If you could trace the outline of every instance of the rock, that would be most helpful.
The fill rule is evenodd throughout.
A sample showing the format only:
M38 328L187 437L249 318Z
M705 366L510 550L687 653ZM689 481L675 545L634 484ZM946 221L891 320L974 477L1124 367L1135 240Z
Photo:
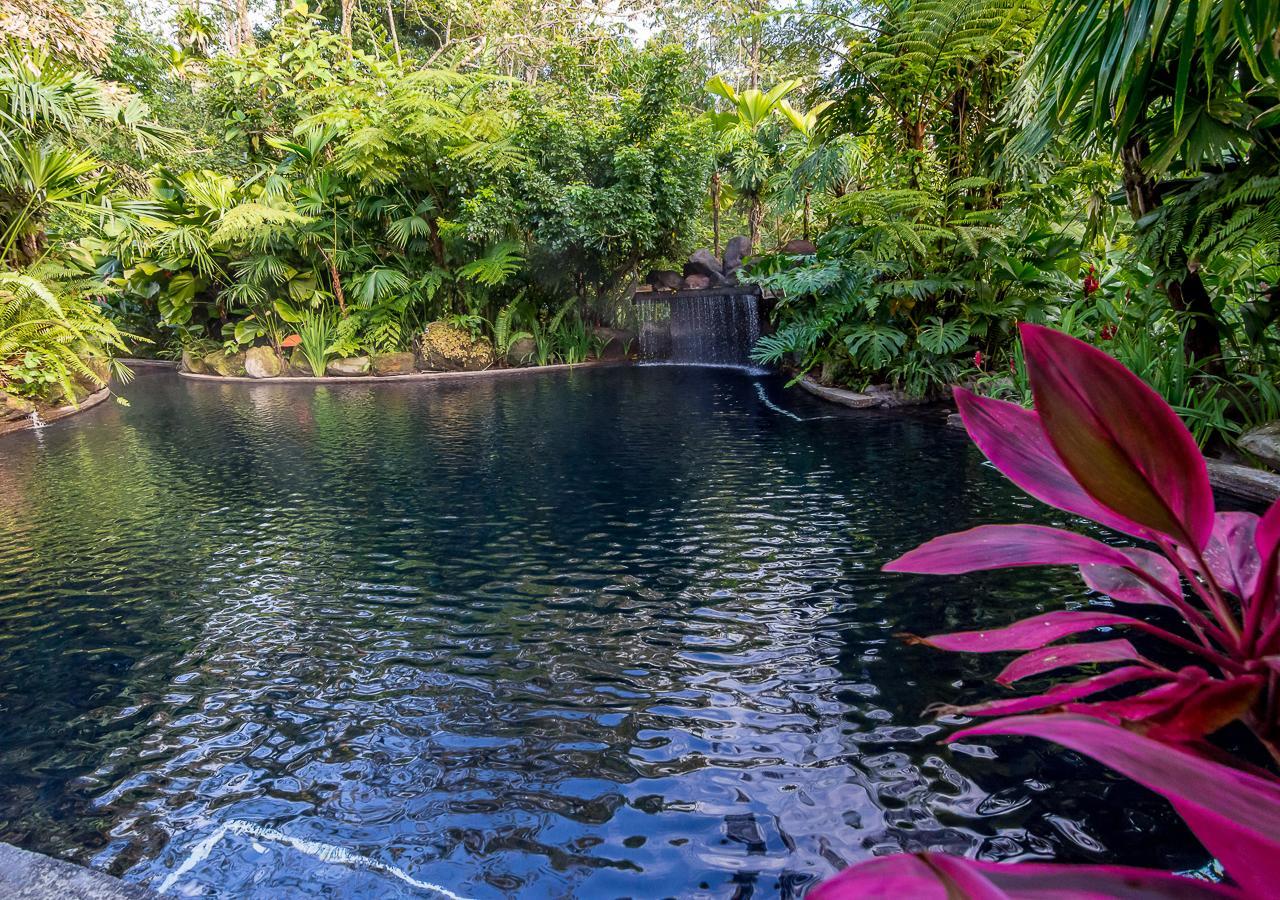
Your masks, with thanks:
M656 290L664 290L675 291L681 288L682 274L672 270L652 270L645 281Z
M683 285L685 289L703 289L689 286L690 278L699 281L706 280L706 287L716 287L724 281L723 271L719 261L707 250L701 249L694 252L683 268Z
M512 342L507 352L507 361L509 365L520 366L528 364L536 352L537 348L536 341L531 337L525 337Z
M315 374L300 347L295 347L291 352L288 359L288 375L295 376L311 377Z
M725 249L723 264L723 273L726 280L736 283L736 275L750 253L751 247L750 239L745 236L737 236L730 239Z
M723 269L721 263L709 250L699 249L692 254L684 267L684 274L687 278L691 274L701 274L710 277L714 283L723 277Z
M469 330L455 327L445 322L433 322L427 326L421 340L421 357L424 369L431 371L479 371L493 366L496 361L492 346L486 338L473 339Z
M55 897L67 900L145 900L161 896L141 885L123 882L100 871L83 867L0 843L0 895L16 900Z
M215 374L225 377L245 375L244 359L245 361L245 353L238 353L229 355L220 350L205 355L204 363L210 374Z
M814 255L817 251L816 245L812 241L801 239L792 239L784 244L780 252L789 255Z
M602 326L593 327L593 333L602 344L600 354L600 359L624 359L633 346L637 334L629 330Z
M708 289L712 286L713 282L711 277L704 274L694 273L684 277L682 281L682 289L687 290L703 290Z
M282 361L273 348L268 346L252 347L245 355L244 365L246 374L250 377L259 379L279 377L282 373L283 367Z
M78 373L73 376L75 383L90 393L100 390L106 385L110 377L110 367L109 360L104 357L91 355L82 357L82 361L91 372L92 376Z
M366 376L370 374L371 368L371 359L367 356L334 359L328 362L325 371L327 376L345 377Z
M36 408L35 404L22 398L2 392L0 392L0 420L10 421L28 417Z
M196 374L204 374L208 372L207 366L205 365L203 357L184 348L182 355L181 367L183 371Z
M963 431L966 429L963 419L959 413L949 413L946 419L946 423L947 427Z
M372 370L375 375L384 376L392 376L407 375L413 373L416 361L415 355L410 352L398 352L400 353L374 354L371 359Z
M1280 470L1280 421L1273 421L1247 432L1238 439L1237 444L1239 448L1250 454L1258 460L1273 469Z
M1251 467L1226 463L1211 459L1206 461L1210 483L1215 489L1261 503L1270 504L1280 497L1280 475Z

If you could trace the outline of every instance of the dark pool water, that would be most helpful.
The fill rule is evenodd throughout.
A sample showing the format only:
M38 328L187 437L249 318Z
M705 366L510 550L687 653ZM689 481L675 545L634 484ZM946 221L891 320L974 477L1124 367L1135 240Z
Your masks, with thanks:
M121 390L131 407L106 406L0 444L0 839L104 869L180 897L449 897L537 897L793 897L850 862L901 849L939 849L991 859L1050 858L1189 868L1206 860L1159 799L1076 756L1033 741L940 747L948 727L921 715L929 702L978 700L1001 662L903 645L894 633L996 624L1043 609L1092 602L1071 576L1025 571L947 580L881 574L883 562L933 534L998 520L1062 520L1005 485L957 433L928 422L838 410L786 389L780 380L733 371L649 366L396 386L210 385L152 373Z

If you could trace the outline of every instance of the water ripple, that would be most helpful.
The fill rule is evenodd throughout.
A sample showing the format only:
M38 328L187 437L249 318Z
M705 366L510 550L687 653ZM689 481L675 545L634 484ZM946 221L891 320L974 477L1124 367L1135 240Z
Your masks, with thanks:
M847 863L896 850L940 849L994 859L1051 858L1195 868L1206 860L1160 800L1077 757L1034 742L940 746L954 722L923 718L927 704L978 700L1001 662L907 647L894 634L987 625L1088 598L1071 578L1021 572L948 580L885 575L883 562L935 533L1011 518L1069 524L1003 485L955 433L911 420L837 410L784 390L781 381L732 371L651 367L449 384L309 386L188 384L169 374L144 375L124 390L131 407L105 405L32 435L0 438L0 780L0 839L97 866L174 894L236 897L797 896Z

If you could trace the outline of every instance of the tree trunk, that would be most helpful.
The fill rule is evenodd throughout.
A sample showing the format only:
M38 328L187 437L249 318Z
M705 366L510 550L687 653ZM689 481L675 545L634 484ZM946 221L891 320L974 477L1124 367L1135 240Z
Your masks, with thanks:
M720 258L720 212L719 208L721 181L719 171L714 171L711 180L711 199L712 211L714 252L716 257Z
M764 211L762 201L759 196L754 196L751 201L748 216L750 249L755 250L759 243L760 233L764 217Z
M352 38L353 18L356 5L356 0L341 0L341 36L350 52L352 45Z
M237 42L239 48L254 46L254 40L251 26L249 21L248 0L236 0L237 30Z
M398 34L391 0L387 0L387 13L390 35L392 40L398 66L402 61L400 45L398 39Z
M806 190L804 195L803 216L803 238L806 242L810 240L811 220L811 195L809 190Z
M1201 363L1210 374L1221 374L1223 370L1221 358L1222 350L1220 321L1199 272L1188 268L1177 278L1170 278L1164 286L1171 305L1185 326L1184 355ZM1126 144L1121 153L1123 183L1129 208L1135 223L1161 205L1161 199L1156 185L1142 166L1150 152L1145 140L1135 137Z

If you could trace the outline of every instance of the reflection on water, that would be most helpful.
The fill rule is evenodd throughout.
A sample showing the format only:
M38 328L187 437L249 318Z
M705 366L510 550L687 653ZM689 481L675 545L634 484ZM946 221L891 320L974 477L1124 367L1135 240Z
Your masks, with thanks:
M168 373L141 376L123 391L131 407L104 406L32 434L0 438L0 839L100 867L177 895L244 897L527 896L795 896L842 866L875 853L932 848L1002 859L1037 857L1191 867L1205 859L1160 800L1075 756L1032 741L941 747L948 726L920 715L930 701L975 701L1001 662L905 646L894 633L997 624L1040 609L1091 602L1071 577L1019 572L951 580L882 575L880 564L930 535L987 521L1056 518L1005 486L957 434L920 422L837 411L783 391L781 382L729 371L659 367L380 387L189 384Z

